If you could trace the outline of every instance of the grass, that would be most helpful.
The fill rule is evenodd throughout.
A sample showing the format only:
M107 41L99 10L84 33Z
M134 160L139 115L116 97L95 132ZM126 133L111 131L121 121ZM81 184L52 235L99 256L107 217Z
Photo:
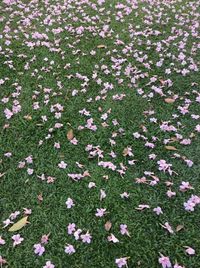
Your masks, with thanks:
M177 57L179 53L178 42L182 41L186 43L184 52L188 61L191 56L199 68L200 59L199 48L191 54L191 47L197 47L198 39L192 36L190 27L197 18L191 11L192 6L199 15L198 1L174 1L169 5L162 1L156 1L151 5L146 1L139 1L137 17L134 11L121 22L116 20L116 1L108 1L104 4L105 10L100 12L93 10L86 4L81 5L88 17L99 16L95 26L98 34L104 25L108 23L113 32L104 39L87 31L80 36L64 31L57 35L52 34L52 29L69 25L73 28L92 25L84 22L76 0L71 5L75 8L57 15L53 14L56 5L64 2L50 0L46 8L43 2L38 1L34 4L28 1L21 1L30 9L27 14L40 10L42 16L34 18L29 27L21 26L20 20L27 16L24 10L14 4L8 9L4 3L0 3L1 15L4 19L0 27L3 31L7 23L10 27L9 37L2 33L0 54L1 60L0 79L10 78L0 87L1 98L10 97L9 103L0 106L0 121L2 126L0 135L1 153L1 172L6 174L0 178L0 208L1 224L13 211L20 210L22 217L24 207L33 209L29 219L30 223L18 232L25 240L17 247L13 247L11 238L13 234L2 228L0 233L7 243L0 248L0 255L6 258L8 268L35 268L44 266L47 260L51 260L57 268L115 268L115 258L128 256L128 268L153 268L162 267L158 264L159 252L166 256L170 256L172 263L176 261L187 268L198 268L200 263L199 224L200 211L198 207L191 213L184 210L183 203L187 201L192 194L200 195L199 178L200 167L199 154L200 150L199 135L194 129L199 120L191 120L191 114L199 114L199 105L195 100L194 90L199 91L199 85L190 85L200 82L199 72L192 72L184 77L175 70L184 68L179 62L171 57L166 58L168 52ZM169 121L178 128L177 132L187 138L194 132L191 145L185 147L178 142L171 144L177 148L177 153L195 162L192 168L188 168L183 160L172 157L175 152L166 150L163 141L174 136L173 132L162 132L159 126L163 121ZM123 178L116 172L99 167L97 158L91 159L85 149L87 144L99 145L104 152L104 161L111 161L119 167L120 162L128 167ZM28 40L32 42L31 34L36 31L46 33L54 47L56 38L61 40L59 44L60 52L52 52L47 48L40 46L30 49L26 44L24 33L29 34ZM72 222L85 231L89 230L92 235L92 243L88 245L76 240L67 234L67 225ZM155 85L160 86L159 80L172 79L173 87L163 89L165 97L155 94L153 98L144 97L153 91L148 83L155 74L159 78ZM22 110L8 121L3 113L5 108L12 109L12 94L18 84L22 87L19 99ZM151 171L161 180L155 188L145 184L136 184L134 179L144 177L144 171ZM104 100L95 101L96 96L101 96L102 87L91 78L95 71L104 83L113 83L114 89L108 92ZM89 111L98 129L95 133L86 129L79 131L78 126L86 124L86 118L78 113L84 108ZM130 78L123 73L129 63L139 71L148 75L130 86ZM159 30L162 34L158 36L131 36L127 28L139 25L142 32L149 28ZM49 243L45 246L46 252L40 258L34 254L33 245L40 242L41 235L50 233ZM29 155L33 156L34 175L28 176L26 169L18 169L18 163ZM77 161L84 165L84 170L88 170L91 176L77 182L70 179L67 174L83 172L75 165ZM159 172L157 162L161 158L172 164L178 175ZM172 26L189 32L188 40L181 34L167 45L161 41L172 35L171 30ZM154 135L158 138L155 149L150 149L144 146L145 140L133 138L133 132L139 132L151 141ZM122 64L119 76L123 83L117 84L117 71L113 69L112 57L125 58L126 62ZM112 232L121 242L114 244L107 241L108 233L103 226L108 220L112 222ZM184 225L184 229L171 235L159 225L168 222L175 228L179 225ZM57 120L50 111L51 106L60 103L64 108L61 119ZM132 147L136 163L133 167L127 164L131 157L124 157L122 153L127 146ZM148 62L152 61L151 70L146 69L142 63L136 61L134 53L141 53L141 57L148 55ZM186 98L192 101L188 114L183 116L177 109L179 105L183 106ZM179 190L179 186L182 181L188 181L195 188L182 194ZM48 184L36 178L43 173L57 178L53 184ZM79 142L77 147L68 141L66 135L71 127ZM165 184L167 180L173 182L172 190L176 192L176 197L171 199L166 196L167 188ZM121 223L127 224L131 238L122 236L118 230ZM70 256L63 251L66 243L73 244L77 252ZM63 128L53 131L51 139L44 139L57 122L62 122ZM96 208L106 208L108 212L104 218L95 217ZM107 123L109 127L102 127L101 115L111 109ZM191 257L185 253L184 246L192 246L196 251L196 255ZM75 207L67 211L65 203L69 196L75 201ZM44 19L49 13L55 20L52 26L44 25ZM164 21L167 17L171 18L166 25L156 22L156 16L160 11L163 15L160 21ZM178 99L172 104L165 103L164 98L179 94ZM76 73L86 76L90 79L86 86L76 77ZM51 88L48 105L44 103L45 96L43 88ZM116 139L116 146L112 147L109 140L113 132L119 133ZM113 101L113 94L127 94L123 101ZM152 209L158 206L162 207L164 214L157 217ZM40 106L40 110L32 110L35 93ZM147 204L152 208L142 211L134 209L140 204ZM66 170L60 170L57 165L62 160L69 164ZM147 25L143 19L149 15L145 10L149 11L152 18L152 25ZM165 50L156 53L155 46L160 40ZM100 189L105 189L107 196L103 201L99 201ZM191 19L182 25L178 25L179 20L174 17L178 13L178 18ZM161 68L154 65L162 57L166 60ZM130 193L130 198L126 201L119 196L124 192ZM107 65L110 73L106 75L101 69L101 65ZM91 180L96 183L96 188L88 190L88 184ZM154 152L157 156L156 161L150 161L148 155ZM108 154L112 149L118 157L113 160ZM132 46L132 52L126 53L122 51L127 46ZM60 142L61 147L60 151L54 148L54 142ZM77 22L68 17L69 13L79 18ZM170 75L165 74L165 69L171 67L173 71ZM124 45L119 46L114 43L118 39L122 40ZM37 196L42 192L43 202L38 202ZM78 89L78 96L72 97L73 89ZM154 115L146 115L144 111L154 110ZM45 115L49 119L44 124L40 118ZM6 61L11 61L15 69L10 69ZM156 117L157 123L150 123L150 117ZM12 157L8 158L3 155L7 152L12 152ZM118 119L119 127L112 124L114 119ZM139 87L145 91L143 95L138 94ZM9 46L4 45L7 39L12 40ZM28 62L30 67L27 71L23 68ZM90 54L91 50L97 51L95 57ZM32 120L25 120L25 115L30 115ZM148 51L147 39L152 42ZM101 44L107 47L100 49L96 47ZM142 126L146 126L147 132L142 132ZM120 134L118 128L123 128L125 132ZM10 124L8 129L3 128L4 124ZM179 114L178 118L173 119L173 114ZM48 72L43 71L42 67L49 68ZM63 68L67 64L72 66L68 69ZM127 6L131 6L125 1L120 1ZM62 89L57 85L58 80L62 85ZM43 144L39 146L39 140L43 140ZM105 175L109 176L108 180L103 179ZM23 53L27 58L18 56ZM20 10L22 14L13 13ZM85 87L87 92L81 92ZM183 124L178 127L177 122Z

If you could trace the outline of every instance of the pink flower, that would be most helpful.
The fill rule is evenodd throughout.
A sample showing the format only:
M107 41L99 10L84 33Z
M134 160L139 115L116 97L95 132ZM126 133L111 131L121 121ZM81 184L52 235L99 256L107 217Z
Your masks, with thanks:
M149 209L151 207L149 205L143 204L139 204L137 208L136 206L136 210L137 210L141 211L145 209Z
M200 124L198 124L197 126L196 124L195 130L198 132L200 132Z
M192 167L194 163L193 162L192 160L186 159L183 161L186 163L188 167Z
M77 145L78 143L78 141L75 137L71 140L70 141L73 145Z
M152 210L158 215L163 214L163 212L161 208L159 207L157 207Z
M121 198L126 199L128 199L130 195L129 193L125 192L121 194L120 193Z
M117 243L120 241L115 237L116 236L111 233L111 235L107 237L107 238L109 242Z
M200 197L195 195L192 195L187 202L184 202L184 206L186 211L194 211L195 206L200 204Z
M78 240L80 237L80 235L82 231L81 229L78 229L74 232L73 236L74 234L75 240Z
M32 210L27 208L23 208L25 216L26 215L30 215L32 212Z
M180 265L176 263L174 266L174 268L184 268L186 267L180 266Z
M4 226L2 227L5 228L9 225L13 223L10 219L5 219L7 220L3 221Z
M32 175L34 171L33 169L29 168L27 170L28 175Z
M59 149L60 149L60 143L56 142L54 144L54 148Z
M90 235L88 231L87 232L86 234L82 234L81 237L83 243L87 243L90 244L91 242L91 240L92 236Z
M41 240L41 244L47 244L49 239L49 235L51 234L45 235L47 234L43 235L42 234Z
M161 257L159 259L159 264L163 265L162 266L162 268L171 268L172 267L171 264L169 257L168 257L161 255Z
M195 250L193 248L189 247L184 247L187 249L185 250L188 255L195 255Z
M24 168L26 163L24 162L26 161L20 161L18 167L19 168Z
M68 228L67 226L68 233L69 235L73 234L74 231L75 233L75 227L76 227L75 223L69 223Z
M10 119L13 115L12 111L10 111L7 107L4 111L5 115L7 119Z
M25 239L21 237L20 234L15 234L17 235L13 235L12 238L14 242L13 243L14 248L15 246L21 244L21 242Z
M50 262L52 261L47 261L45 265L45 266L42 267L44 268L55 268L55 265Z
M100 189L100 200L102 201L106 196L106 194L104 190Z
M73 207L74 205L75 207L75 205L72 199L70 198L68 198L65 204L66 204L67 208L69 209Z
M43 255L44 251L45 253L45 248L40 244L36 244L32 247L34 247L34 252L35 254L40 256Z
M121 268L125 266L127 267L127 257L122 257L124 258L119 258L115 260L115 262L118 268Z
M64 161L61 161L58 165L58 167L62 169L66 169L67 165Z
M171 176L172 171L171 168L172 164L167 164L165 160L159 160L160 161L157 161L158 166L159 164L159 168L157 168L161 171L165 171L163 172L168 171Z
M26 160L28 164L32 164L33 162L33 160L32 155L29 156L24 159Z
M0 236L0 245L4 245L5 244L5 240Z
M93 182L89 182L88 187L90 189L96 187L96 184Z
M4 156L10 158L12 155L12 153L10 152L8 152L4 154Z
M180 190L180 191L184 192L191 189L194 189L190 184L189 182L185 182L183 180L179 188Z
M74 254L76 251L74 247L72 246L74 245L67 244L67 246L65 246L65 253L69 254L70 255Z
M121 224L120 227L120 232L123 236L124 235L130 236L128 231L127 226L126 224Z
M160 224L160 225L170 233L173 234L174 232L172 228L168 222L164 222L166 223L164 225Z
M176 196L176 192L174 192L170 190L168 190L167 193L166 193L169 198L173 198L171 197Z
M97 211L95 215L97 216L95 217L103 217L106 211L106 209L100 208L101 209L97 209Z
M190 145L191 144L191 140L189 139L184 139L179 143L185 145Z
M2 259L4 258L0 255L0 266L2 266L2 265L7 263L6 259Z
M9 218L12 220L16 219L19 214L20 216L20 211L15 211L15 212L10 214Z
M156 157L156 155L154 154L149 154L149 159L150 159L154 160Z

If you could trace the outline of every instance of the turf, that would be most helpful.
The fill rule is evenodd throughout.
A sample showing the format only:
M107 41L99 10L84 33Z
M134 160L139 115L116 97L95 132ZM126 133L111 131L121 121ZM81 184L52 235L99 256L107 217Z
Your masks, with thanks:
M200 209L197 204L194 211L186 211L183 204L193 195L200 195L199 177L200 169L199 153L200 149L198 125L200 119L194 119L192 115L200 116L199 85L200 81L199 68L200 63L199 42L199 0L161 1L120 1L122 7L118 7L118 1L66 1L59 0L37 1L4 1L0 3L1 19L0 29L2 33L0 40L0 79L4 80L0 87L1 100L9 98L7 103L1 102L0 159L0 206L1 228L0 234L6 243L0 246L0 254L8 262L2 266L14 268L32 268L43 267L48 259L58 268L116 268L116 258L128 257L127 264L129 268L158 268L163 266L158 261L160 255L169 256L172 268L177 263L188 268L200 268L200 252L199 225ZM8 231L10 225L3 229L3 223L14 210L22 212L13 222L23 217L23 208L30 208L32 212L28 219L30 223L14 234ZM92 236L91 244L86 244L67 233L68 223L75 223L84 233L88 230ZM41 236L50 233L49 241L42 256L37 256L34 252L33 246L40 242ZM103 158L89 156L85 146L89 144L99 146L103 153ZM172 165L173 174L158 170L158 162L161 158ZM18 100L22 110L6 119L5 109L14 109L14 100ZM67 175L81 173L87 170L91 174L76 182ZM63 105L62 117L57 119L51 109L57 104ZM18 232L24 239L20 245L13 247L12 236ZM80 131L80 126L85 126L90 117L97 127L96 131L85 128ZM33 159L33 164L26 164L24 168L18 168L19 162L31 155ZM100 161L108 161L117 166L114 171L99 165ZM66 244L72 244L77 252L69 256L64 252ZM127 224L130 237L121 235L119 228L120 224ZM162 131L161 126L164 121L175 127L176 131ZM193 189L182 192L179 187L183 181L189 182ZM107 212L101 219L95 216L96 208L106 208ZM74 137L79 141L77 145L72 144L66 134L72 129ZM35 32L48 35L49 48L44 45L45 37L32 37ZM42 174L56 178L52 184L38 178ZM68 197L74 199L75 206L68 210L65 203ZM146 171L159 178L159 182L154 186L150 185L150 180L154 180ZM119 239L118 243L109 242L107 237L112 233ZM172 227L175 233L170 233L162 227L167 221ZM195 256L188 255L184 249L188 246L195 249ZM184 114L180 112L180 106L187 106L189 102L188 113ZM158 206L162 208L163 214L157 215L152 210ZM128 146L132 148L133 156L124 155ZM177 195L169 199L166 193L171 189ZM150 207L141 211L136 207L144 203ZM191 144L185 146L181 143L183 139L191 139ZM106 191L106 198L100 201L100 190ZM108 220L113 224L108 232L104 225ZM124 94L123 100L114 100L112 96ZM62 161L68 164L65 170L57 166ZM137 183L136 179L146 177L147 183ZM79 113L84 109L90 112L90 116L84 116ZM147 141L155 144L153 149L144 145ZM120 193L129 192L129 198L121 198ZM107 84L114 86L112 90L103 90ZM94 182L97 186L89 190L89 182ZM76 31L81 25L85 31L81 34ZM153 86L158 87L163 93L155 93ZM108 155L112 150L116 153L116 159ZM61 149L54 148L55 142L60 142ZM34 169L33 175L28 175L27 168ZM40 109L33 109L34 102L38 102ZM134 138L135 131L141 134L140 139ZM194 161L190 168L184 160ZM156 154L155 160L148 159L150 154ZM101 117L105 112L109 116L105 121ZM123 170L121 162L126 168L121 176L118 170ZM155 64L162 59L164 63L160 67ZM186 56L183 60L178 58L181 52ZM185 227L179 231L175 230L180 224ZM166 103L167 98L176 100L172 103ZM61 128L55 128L56 123L64 124ZM31 24L23 23L28 16ZM79 168L75 162L81 163L85 167ZM166 149L167 145L174 146L172 150ZM129 160L135 160L135 165L130 165ZM55 29L61 28L61 33L55 33ZM169 181L174 184L170 187L165 184ZM51 93L44 93L45 89L51 89ZM47 116L47 121L43 122L42 116ZM161 43L161 51L155 50ZM7 151L12 153L11 157L6 156ZM43 201L37 200L42 193ZM73 90L77 90L77 95L73 96ZM119 124L113 125L115 118ZM165 73L167 69L171 70L170 74ZM185 68L188 74L181 73ZM128 73L129 65L133 69ZM12 94L18 91L20 96ZM115 145L111 145L111 140L115 141ZM100 36L102 31L106 37ZM193 71L191 64L196 66ZM152 78L158 79L151 83ZM47 21L52 18L52 24ZM157 36L154 31L160 31ZM32 47L27 43L32 41ZM172 80L172 86L167 85ZM97 52L92 56L91 51Z

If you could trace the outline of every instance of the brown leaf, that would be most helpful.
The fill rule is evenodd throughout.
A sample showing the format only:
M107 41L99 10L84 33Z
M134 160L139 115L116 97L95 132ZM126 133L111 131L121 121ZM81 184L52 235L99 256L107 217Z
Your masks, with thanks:
M107 221L104 226L106 231L109 231L111 229L112 225L113 224L109 221Z
M168 150L176 151L177 150L176 147L172 146L166 146L164 147Z
M106 46L102 44L101 44L96 47L98 48L106 48Z
M104 127L104 128L109 126L106 122L102 122L104 123L101 123L102 127Z
M74 136L73 131L71 128L67 133L67 138L70 142L72 140Z
M175 137L171 137L170 140L174 142L179 140Z
M160 82L163 86L165 83L165 81L161 79L160 78Z
M24 118L25 119L29 121L32 120L32 116L28 114L29 115L25 115Z
M124 149L122 154L124 155L122 156L127 156L128 154L128 148L126 148Z
M174 103L176 101L174 99L170 98L165 98L165 102L168 103Z
M176 228L176 232L177 232L181 231L184 227L184 225L178 225Z

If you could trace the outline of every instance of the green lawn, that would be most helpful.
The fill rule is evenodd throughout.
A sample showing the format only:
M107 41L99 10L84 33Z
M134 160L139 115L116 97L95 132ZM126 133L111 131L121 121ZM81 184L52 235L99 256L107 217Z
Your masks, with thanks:
M0 256L7 261L0 266L14 268L54 268L45 264L48 260L58 268L103 268L126 267L116 263L116 259L127 257L128 268L200 268L200 210L199 206L200 194L199 176L200 172L200 77L199 73L200 59L200 0L194 0L134 0L108 0L104 1L88 0L31 0L3 0L0 4L0 120L1 124L0 143ZM5 222L15 210L21 213L12 221L15 223L25 216L24 208L32 209L28 219L29 223L16 232L8 232L13 223L5 228ZM40 243L41 237L50 233L49 242L44 244L45 252L40 256L34 253L34 245ZM68 223L75 223L82 232L78 240L67 232ZM160 254L170 257L171 266L159 263ZM12 235L20 234L24 241L14 247ZM64 251L67 244L73 245L76 252L70 255ZM120 224L127 224L129 235L121 235ZM84 243L82 236L88 231L91 235L91 243ZM107 209L102 218L95 215L99 208ZM166 160L165 170L159 169L159 160ZM66 203L68 198L72 199L75 205L68 209ZM195 207L193 212L184 208L186 202ZM186 246L195 249L195 254L189 255L186 251ZM173 230L173 234L162 226L168 222ZM115 243L107 239L112 234L120 241ZM159 206L164 214L156 215L154 209ZM108 221L112 223L111 228L106 230L105 225ZM66 168L61 168L57 165L63 162L67 164ZM191 201L191 195L196 195L196 201ZM123 197L122 193L129 193L129 198ZM102 190L107 195L100 199ZM140 210L140 204L149 206ZM187 186L180 188L183 182L187 182ZM91 182L95 182L95 187L90 188Z

